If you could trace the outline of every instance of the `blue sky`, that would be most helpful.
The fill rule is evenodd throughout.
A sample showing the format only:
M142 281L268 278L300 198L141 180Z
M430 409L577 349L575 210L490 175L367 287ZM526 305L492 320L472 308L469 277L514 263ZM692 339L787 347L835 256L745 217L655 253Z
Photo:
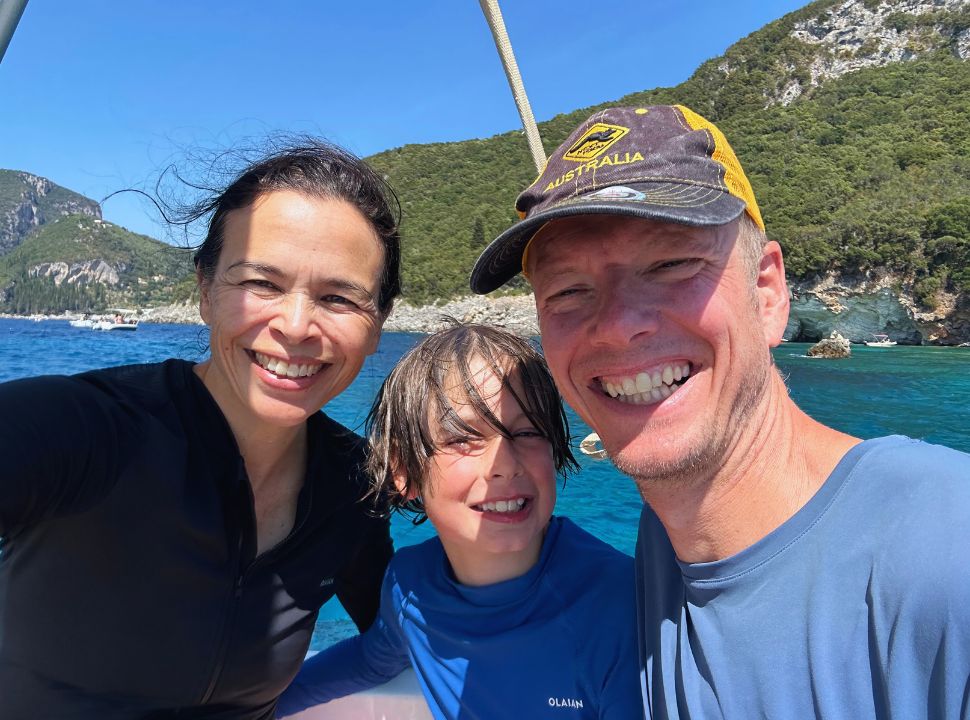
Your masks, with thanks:
M228 148L245 139L283 130L323 135L363 156L405 144L463 140L506 132L520 123L478 0L279 0L272 2L209 0L30 0L0 67L0 167L28 171L98 200L117 189L150 185L165 166L197 150ZM502 10L536 118L541 121L570 110L618 98L630 92L681 83L704 61L761 26L805 4L802 0L696 0L691 4L662 0L501 0ZM105 202L104 218L138 232L162 238L166 232L145 202L130 193Z

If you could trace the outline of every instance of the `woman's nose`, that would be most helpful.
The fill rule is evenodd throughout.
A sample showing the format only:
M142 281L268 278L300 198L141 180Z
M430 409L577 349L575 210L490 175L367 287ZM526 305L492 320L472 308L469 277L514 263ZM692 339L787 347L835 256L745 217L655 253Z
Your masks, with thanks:
M299 342L312 335L315 325L312 299L302 292L291 292L285 294L278 306L276 314L270 326L282 333L293 342Z

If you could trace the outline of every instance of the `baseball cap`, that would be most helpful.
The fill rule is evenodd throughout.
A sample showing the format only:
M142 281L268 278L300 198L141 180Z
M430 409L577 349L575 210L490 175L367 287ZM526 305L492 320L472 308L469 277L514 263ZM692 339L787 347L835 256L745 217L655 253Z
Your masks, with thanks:
M500 235L482 253L471 272L471 290L482 295L503 285L522 270L524 253L530 240L545 223L561 217L597 214L625 215L695 226L717 226L730 222L746 212L763 231L765 227L750 184L724 134L712 123L683 105L605 108L588 118L553 152L536 181L517 197L516 207L521 220Z

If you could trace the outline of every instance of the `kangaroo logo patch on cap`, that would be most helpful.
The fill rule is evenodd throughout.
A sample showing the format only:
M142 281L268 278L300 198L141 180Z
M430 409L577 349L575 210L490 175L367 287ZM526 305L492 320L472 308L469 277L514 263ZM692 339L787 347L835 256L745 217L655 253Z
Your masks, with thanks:
M569 149L562 157L566 160L577 162L585 162L597 157L604 152L629 132L629 128L599 122L592 125Z
M610 186L612 187L603 188L592 193L587 194L583 196L585 200L593 199L616 200L634 200L638 201L646 199L646 195L641 192L625 186Z

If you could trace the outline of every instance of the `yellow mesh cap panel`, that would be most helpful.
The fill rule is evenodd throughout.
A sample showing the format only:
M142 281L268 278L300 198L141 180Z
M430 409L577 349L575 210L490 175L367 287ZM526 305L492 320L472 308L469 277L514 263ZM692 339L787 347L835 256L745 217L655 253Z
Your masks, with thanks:
M729 192L746 203L746 211L761 230L765 230L764 223L751 186L734 152L723 133L712 123L683 105L675 105L691 128L695 130L708 130L714 138L715 148L711 157L725 168L724 180Z

